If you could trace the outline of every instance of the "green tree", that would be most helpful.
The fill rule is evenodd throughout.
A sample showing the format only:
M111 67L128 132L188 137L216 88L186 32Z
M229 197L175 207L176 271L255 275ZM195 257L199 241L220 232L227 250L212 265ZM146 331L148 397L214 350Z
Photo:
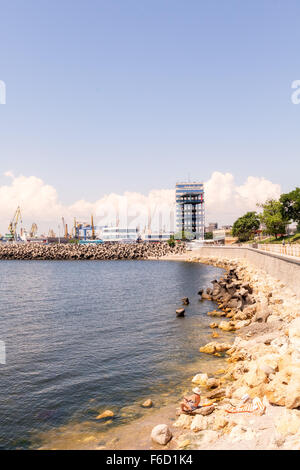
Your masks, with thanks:
M187 240L191 240L195 239L195 234L191 232L185 231L180 231L176 233L175 232L174 239L177 240L181 240L185 241Z
M168 243L170 247L174 247L176 244L175 239L173 234L172 236L171 234L170 239L167 240L167 244Z
M209 240L213 239L213 232L205 232L204 237L205 240Z
M256 230L260 227L260 223L258 215L256 212L249 212L244 215L235 221L233 225L232 234L234 237L238 237L239 241L243 242L250 240L253 236Z
M291 220L300 224L300 188L296 187L295 190L292 191L288 193L282 194L280 197L281 208L284 219Z
M258 206L264 210L259 216L261 223L265 225L266 229L265 231L270 235L274 235L277 239L277 234L284 234L286 230L286 226L288 222L288 220L284 215L282 210L282 206L281 202L271 199L262 204Z

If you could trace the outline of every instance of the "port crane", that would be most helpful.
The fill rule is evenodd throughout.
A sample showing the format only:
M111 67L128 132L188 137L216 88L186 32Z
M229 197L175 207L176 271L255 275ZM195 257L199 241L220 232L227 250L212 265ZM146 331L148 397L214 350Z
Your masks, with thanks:
M36 223L32 223L32 225L30 231L30 237L32 238L36 237L38 229L37 225Z
M63 216L62 218L62 224L64 237L67 239L69 238L68 227L67 223L65 223L65 220Z
M74 220L74 224L73 233L75 238L78 239L80 238L80 229L83 233L83 239L86 240L90 238L94 241L96 237L95 230L93 215L91 215L91 222L90 224L86 223L82 223L77 221L75 217ZM91 237L89 237L88 236L88 232L91 232Z
M18 206L10 223L8 229L8 233L9 231L7 238L11 240L17 240L17 228L19 221L22 225L22 219L20 206Z

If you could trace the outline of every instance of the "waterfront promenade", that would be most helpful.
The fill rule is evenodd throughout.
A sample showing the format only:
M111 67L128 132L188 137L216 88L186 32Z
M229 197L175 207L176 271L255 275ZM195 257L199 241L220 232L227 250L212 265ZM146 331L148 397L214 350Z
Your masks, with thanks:
M260 269L277 280L279 280L295 292L296 295L300 297L300 258L297 256L292 256L284 253L268 251L264 249L261 249L261 245L256 248L250 246L205 246L189 252L191 257L216 257L219 259L226 259L235 260L244 259L256 268Z
M288 257L297 258L300 260L300 244L288 244L284 245L280 244L258 244L258 249L269 253L275 253L280 255L284 257Z

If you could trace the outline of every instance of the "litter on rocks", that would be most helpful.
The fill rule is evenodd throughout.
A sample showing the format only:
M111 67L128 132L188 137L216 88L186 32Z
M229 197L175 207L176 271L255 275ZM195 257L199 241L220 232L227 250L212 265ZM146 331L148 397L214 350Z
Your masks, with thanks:
M264 413L266 408L260 398L256 397L253 399L249 399L251 398L247 395L242 398L242 403L240 406L224 409L228 413L248 413L259 412L260 414Z

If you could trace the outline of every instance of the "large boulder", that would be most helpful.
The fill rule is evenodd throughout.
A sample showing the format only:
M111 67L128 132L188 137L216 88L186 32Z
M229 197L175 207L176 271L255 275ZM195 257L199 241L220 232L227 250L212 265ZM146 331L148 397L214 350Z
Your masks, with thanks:
M267 377L266 373L259 368L256 364L254 364L250 371L244 375L243 380L246 385L251 388L256 387L261 384L263 383L267 383Z
M291 371L291 375L290 380L287 386L286 395L285 406L290 409L296 408L300 407L300 368L298 367L293 367Z
M225 428L229 422L229 421L222 411L221 413L216 414L212 427L214 431L217 431Z
M226 390L223 388L218 388L211 391L206 395L208 399L215 399L225 397L226 393Z
M216 343L214 342L213 342L206 344L206 345L199 348L199 351L203 353L210 354L215 354L216 352Z
M209 406L207 406L200 408L197 410L196 410L195 414L198 414L203 416L207 416L211 414L215 410L215 406L213 405Z
M218 388L216 387L220 386L220 380L219 380L215 378L211 378L207 380L206 385L207 388L211 389Z
M253 292L253 288L248 284L250 283L244 283L243 285L242 283L242 288L246 289L251 295Z
M144 401L141 406L145 408L151 408L153 405L153 403L151 399L148 399Z
M292 321L288 330L288 333L291 345L292 345L296 348L300 349L300 317Z
M237 309L242 307L242 301L240 299L236 298L233 298L229 300L226 304L227 308Z
M300 425L300 412L295 410L294 411L286 410L285 409L285 413L276 420L276 430L283 436L298 434L299 433Z
M233 331L237 328L235 328L235 323L231 321L227 322L225 321L221 321L219 325L219 329L222 329L224 331Z
M290 377L286 369L283 370L276 373L273 379L266 387L266 396L270 403L275 405L284 406L286 401L287 391L287 387Z
M226 312L221 310L215 310L208 312L207 315L210 316L221 317L226 315Z
M278 365L280 358L279 354L272 353L264 355L257 360L257 363L260 369L268 375L273 374L275 374L278 370Z
M250 428L249 426L245 426L240 424L237 424L237 425L233 427L229 435L229 440L233 442L244 441L248 441L253 440L257 438L257 434L254 429Z
M197 415L193 418L190 429L195 432L197 432L206 429L207 425L207 421L204 416L200 415Z
M205 386L207 384L208 376L206 373L201 373L197 374L193 377L192 382L193 383L201 386Z
M212 300L212 299L211 295L207 294L208 293L203 292L201 296L201 299L204 300Z
M227 293L223 296L222 300L224 308L226 306L227 308L228 302L232 299L232 295L228 293Z
M234 315L234 319L237 320L244 321L248 319L248 317L246 313L244 313L244 310L240 310Z
M245 320L241 320L237 322L236 321L235 328L237 330L247 326L251 323L251 320L249 319Z
M179 317L184 317L185 313L185 309L183 308L178 308L180 309L176 309L176 316Z
M113 411L109 410L105 410L105 411L98 415L96 418L98 420L110 417L113 417L114 415Z
M200 347L199 351L205 353L210 354L214 354L228 351L231 347L232 345L228 343L221 343L215 342L211 342L202 347Z
M189 415L182 413L176 421L173 426L176 427L186 429L190 429L191 424L193 417Z
M265 323L270 315L271 315L271 312L267 304L260 304L257 308L256 314L254 318L254 321L261 323Z
M151 439L155 442L161 445L166 445L172 438L172 433L169 427L165 424L159 424L152 429L151 435Z
M256 312L257 306L256 308L256 304L252 304L254 305L249 305L244 307L243 312L244 315L246 315L246 318L252 318ZM239 319L243 319L245 318L241 318Z

